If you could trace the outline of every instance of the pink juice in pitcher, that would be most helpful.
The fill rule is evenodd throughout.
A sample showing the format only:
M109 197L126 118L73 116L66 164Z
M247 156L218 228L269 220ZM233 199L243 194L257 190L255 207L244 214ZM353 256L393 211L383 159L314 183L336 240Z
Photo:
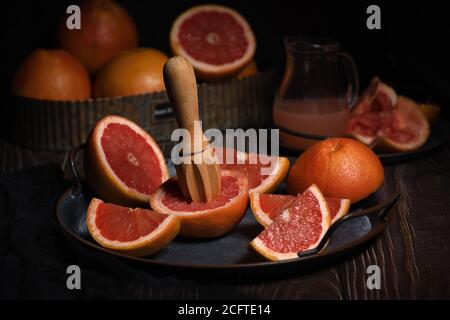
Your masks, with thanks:
M275 100L273 116L275 125L295 132L332 137L343 135L349 115L349 111L347 99L343 97L325 97L323 98L309 98L294 100L283 100L277 99ZM292 135L280 129L280 143L284 146L293 149L297 149L304 150L318 141Z
M330 39L305 37L285 37L285 44L287 60L284 76L278 90L273 109L273 124L280 129L280 144L288 149L303 150L326 137L343 136L346 127L350 108L354 103L357 97L359 82L356 67L351 57L339 50L339 43Z

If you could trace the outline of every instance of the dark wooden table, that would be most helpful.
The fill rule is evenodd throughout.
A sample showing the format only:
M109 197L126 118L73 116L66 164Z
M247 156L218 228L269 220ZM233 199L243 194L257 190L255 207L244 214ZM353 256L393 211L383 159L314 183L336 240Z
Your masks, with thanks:
M401 193L402 197L396 208L396 216L385 232L375 241L346 260L280 280L226 283L218 279L216 284L191 281L180 285L171 281L161 290L139 289L143 298L164 298L194 299L202 297L277 299L314 299L318 298L347 299L434 299L450 298L450 149L448 144L427 157L396 166L385 166L386 174L394 176L397 190ZM52 162L63 164L66 155L25 149L0 141L0 172L11 172L26 167ZM381 289L369 290L366 285L368 265L379 265L381 272Z

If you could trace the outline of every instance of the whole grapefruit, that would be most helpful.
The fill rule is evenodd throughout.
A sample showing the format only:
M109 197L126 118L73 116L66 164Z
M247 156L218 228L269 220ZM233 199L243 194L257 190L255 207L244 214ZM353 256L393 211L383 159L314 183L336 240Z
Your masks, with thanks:
M81 14L81 29L68 29L66 25L66 16L62 21L59 30L59 40L62 47L80 60L86 67L90 73L96 73L107 61L120 52L138 46L138 35L135 23L128 13L120 6L112 0L85 0L80 4Z
M363 144L355 140L346 138L332 138L320 142L307 149L295 162L289 174L288 183L288 192L293 195L301 194L312 184L316 184L322 191L326 197L350 199L352 203L356 202L368 196L377 190L384 181L384 170L379 159L372 150Z
M88 99L91 94L91 85L88 73L81 63L68 53L62 50L55 50L37 49L25 58L16 71L12 83L12 93L16 95L37 99L48 100L77 100Z
M155 49L147 48L137 48L123 52L111 60L100 72L97 77L94 90L96 97L104 97L127 96L162 91L165 89L163 75L163 67L168 58L165 54Z

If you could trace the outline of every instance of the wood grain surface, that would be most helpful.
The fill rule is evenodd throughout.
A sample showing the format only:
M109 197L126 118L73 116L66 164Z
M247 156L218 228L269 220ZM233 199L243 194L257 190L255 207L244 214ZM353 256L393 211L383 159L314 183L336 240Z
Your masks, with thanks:
M157 289L143 284L130 284L128 290L131 294L130 298L153 299L197 299L232 298L255 299L444 299L450 298L450 150L448 144L426 157L399 165L385 167L387 177L392 180L402 197L395 209L397 211L394 219L381 236L361 250L343 260L283 279L257 280L251 281L237 275L233 281L222 279L219 274L214 280L201 279L190 279L186 281L177 281L172 278L160 278L164 285ZM65 154L54 154L25 149L0 141L0 169L2 173L15 171L25 167L54 162L63 165ZM369 290L366 285L368 265L377 264L381 269L381 289Z

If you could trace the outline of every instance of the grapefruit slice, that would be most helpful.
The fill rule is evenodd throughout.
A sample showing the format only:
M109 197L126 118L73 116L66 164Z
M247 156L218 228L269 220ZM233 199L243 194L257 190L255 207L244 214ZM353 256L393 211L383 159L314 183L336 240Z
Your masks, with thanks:
M221 169L237 171L241 172L247 176L249 183L249 192L268 193L273 192L281 183L288 173L290 165L288 158L284 157L271 157L255 154L250 154L243 152L230 149L224 149L216 148L216 153L218 156L222 155L222 160ZM258 157L256 162L251 160L251 156ZM262 168L266 168L270 173L262 172Z
M95 126L88 137L85 155L85 170L87 183L97 196L108 202L124 205L135 206L148 205L150 194L160 186L169 176L164 157L159 147L152 137L135 123L120 116L107 116L99 121Z
M244 18L237 12L229 8L218 5L200 5L192 8L184 12L175 20L170 33L170 43L174 55L180 55L186 57L193 66L199 79L208 80L216 80L226 78L238 74L252 60L256 47L256 41L252 29Z
M330 211L331 219L331 224L335 223L338 220L342 217L347 214L350 208L351 202L349 199L329 198L326 198L326 200L328 207Z
M404 152L418 149L425 144L428 139L430 132L430 127L428 122L415 101L399 95L398 101L390 116L383 120L384 126L379 130L380 142L378 146L379 149L389 151L399 151Z
M251 245L255 250L268 259L274 261L298 258L298 253L315 248L321 240L330 226L331 222L331 216L325 199L318 186L312 185L302 195L298 195L295 200L289 208L284 210L275 220L252 241Z
M410 99L402 96L398 96L392 88L381 82L378 78L374 78L370 86L365 90L356 104L349 119L347 126L347 132L360 141L368 145L384 151L410 151L420 148L428 139L430 132L429 125L425 117L421 112L417 103Z
M178 234L180 227L179 219L175 216L167 215L163 215L147 209L138 208L134 209L120 206L115 204L105 203L101 200L93 198L88 208L87 215L87 226L90 233L94 240L102 246L111 250L138 257L150 255L160 250L168 245Z
M266 194L254 193L250 193L250 204L254 215L256 219L262 226L267 227L285 210L289 208L295 200L297 196L287 195ZM350 207L350 199L325 198L331 215L331 224L332 224L347 213Z
M178 183L174 178L170 179L151 195L150 204L154 211L164 214L172 214L178 216L181 222L181 228L180 235L191 237L202 238L217 237L223 235L231 230L241 219L246 211L248 203L248 182L245 176L237 172L226 171L222 170L221 175L222 190L221 195L209 202L205 203L200 203L188 202L184 197L179 187Z

